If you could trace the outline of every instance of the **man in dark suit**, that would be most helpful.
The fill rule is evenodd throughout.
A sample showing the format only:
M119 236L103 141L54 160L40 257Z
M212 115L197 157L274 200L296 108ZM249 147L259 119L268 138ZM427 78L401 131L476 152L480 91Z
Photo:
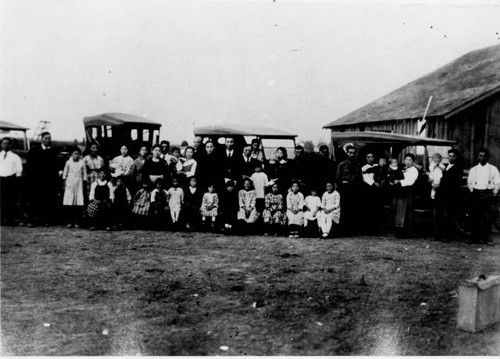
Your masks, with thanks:
M444 171L438 188L436 188L435 205L436 206L435 211L436 233L437 238L446 241L450 240L451 237L458 235L460 231L457 226L457 208L460 206L457 200L459 197L459 191L462 184L463 172L463 168L458 160L459 152L454 149L448 150L448 158L449 162Z
M241 153L237 153L234 147L234 138L228 137L225 141L225 148L220 155L224 181L233 180L238 186L241 182L241 178L239 175L239 170L241 159Z
M242 183L245 178L249 178L255 172L255 167L261 165L261 162L252 157L252 149L251 145L246 145L243 149L243 153L241 157L241 161L239 165L239 175Z
M31 192L30 201L30 218L29 225L32 226L41 223L46 226L52 222L61 204L58 195L62 183L59 174L59 166L58 153L52 146L50 132L45 132L41 134L41 144L32 148L29 152L27 158L27 174L30 185Z

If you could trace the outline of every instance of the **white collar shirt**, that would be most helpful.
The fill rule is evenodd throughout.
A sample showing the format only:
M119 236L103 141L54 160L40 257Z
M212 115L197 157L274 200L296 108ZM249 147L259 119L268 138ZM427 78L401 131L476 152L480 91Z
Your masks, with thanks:
M9 177L14 175L19 178L22 174L23 169L22 164L21 158L16 154L11 151L0 151L0 177Z
M363 181L369 185L370 186L372 186L374 183L374 173L364 173L362 174L363 178ZM366 170L374 167L374 165L366 164L362 167L362 172L366 171Z
M478 190L488 190L486 189L494 190L495 194L497 193L500 188L500 173L496 167L488 163L484 165L478 164L470 170L467 182L469 190L477 189Z

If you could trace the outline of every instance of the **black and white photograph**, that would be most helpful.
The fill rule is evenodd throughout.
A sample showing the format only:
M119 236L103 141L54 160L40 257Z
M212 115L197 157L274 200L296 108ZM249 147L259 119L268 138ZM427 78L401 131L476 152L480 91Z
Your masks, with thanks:
M500 356L500 1L493 0L0 0L0 356L363 356Z

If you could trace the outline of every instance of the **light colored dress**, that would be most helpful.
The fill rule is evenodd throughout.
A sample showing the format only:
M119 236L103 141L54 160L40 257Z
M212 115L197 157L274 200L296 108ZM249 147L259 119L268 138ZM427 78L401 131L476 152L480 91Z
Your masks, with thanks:
M340 218L340 196L339 192L335 191L329 193L328 191L323 194L321 203L323 210L318 218L318 224L321 229L323 234L325 237L329 235L331 231L333 223L339 224ZM325 214L325 210L330 210L332 209L334 210L330 212Z
M240 190L238 195L239 199L239 204L240 208L238 212L237 219L239 220L243 220L248 223L254 223L258 219L259 215L255 207L256 205L256 201L257 195L255 190L246 191L245 189ZM248 218L246 215L246 211L250 211Z
M71 157L66 163L64 169L63 174L63 178L65 181L65 188L63 200L63 205L68 206L84 206L84 192L83 183L87 178L86 167L83 160L74 161Z
M334 191L331 193L325 192L322 197L322 206L323 210L321 216L328 220L335 222L338 225L340 221L340 195L338 191ZM324 210L329 210L333 208L335 208L331 213L325 213Z
M134 160L129 156L123 157L125 156L119 155L113 159L109 165L113 172L112 173L112 177L127 176L131 175L132 169L133 163L134 165Z
M265 208L263 212L263 219L264 223L277 224L285 225L285 218L283 208L283 195L279 194L270 193L265 196Z
M305 203L303 195L299 191L296 195L292 192L289 192L287 196L287 211L288 225L297 225L302 226L304 221L304 217L303 208ZM291 211L297 210L299 211L296 215Z
M171 187L168 191L168 201L172 220L175 222L178 221L181 209L184 199L184 193L182 189L178 187L177 188L173 187Z
M219 201L217 193L212 193L208 192L203 195L202 204L200 208L200 210L201 216L206 217L212 217L217 216L218 212L218 205ZM209 207L213 207L210 210Z
M308 210L305 211L304 216L306 221L306 225L307 225L307 221L312 221L317 220L319 215L321 215L321 211L319 209L321 206L321 200L318 196L314 196L310 195L305 198L305 205L307 206ZM314 212L316 212L315 214L314 216Z

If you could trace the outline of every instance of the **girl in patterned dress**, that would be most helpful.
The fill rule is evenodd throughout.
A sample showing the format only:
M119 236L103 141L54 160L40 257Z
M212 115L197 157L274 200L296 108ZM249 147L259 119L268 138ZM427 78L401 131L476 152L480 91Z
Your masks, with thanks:
M98 173L98 179L90 185L89 204L87 210L90 223L90 230L105 226L107 230L111 230L110 224L109 211L114 196L112 184L106 179L106 171L102 168Z
M322 231L322 237L327 238L331 233L333 224L338 225L340 221L340 194L335 189L333 182L327 182L326 187L326 192L323 194L322 199L321 208L322 206L322 212L318 219L319 225Z
M80 159L81 153L80 149L77 148L73 150L71 158L66 162L63 173L63 179L65 183L65 187L63 200L63 204L68 215L68 228L74 227L78 228L79 226L78 222L81 217L82 211L84 204L84 183L87 178L86 167L83 160Z
M299 191L299 184L297 181L293 181L291 189L287 196L287 214L289 230L289 238L299 238L299 229L303 226L304 218L303 208L305 204L303 195Z
M136 218L136 222L139 226L148 224L148 218L150 209L151 201L151 194L149 190L149 185L147 181L142 183L142 187L135 195L133 201L133 206L132 211Z
M265 234L271 233L276 234L280 232L282 227L285 225L285 218L283 208L283 196L279 192L279 187L277 183L272 185L271 190L272 192L267 194L265 197L265 208L263 212L263 219L265 227L266 227Z
M206 229L208 218L210 218L211 222L210 224L212 228L215 228L215 223L218 213L218 209L219 201L217 193L215 193L215 187L212 183L208 187L208 192L203 195L202 204L200 210L201 215L202 219L202 224Z
M256 200L257 196L256 192L252 187L252 182L249 178L245 179L243 184L244 188L239 191L239 205L240 207L237 218L241 224L252 224L256 222L259 216L259 214L256 209Z

